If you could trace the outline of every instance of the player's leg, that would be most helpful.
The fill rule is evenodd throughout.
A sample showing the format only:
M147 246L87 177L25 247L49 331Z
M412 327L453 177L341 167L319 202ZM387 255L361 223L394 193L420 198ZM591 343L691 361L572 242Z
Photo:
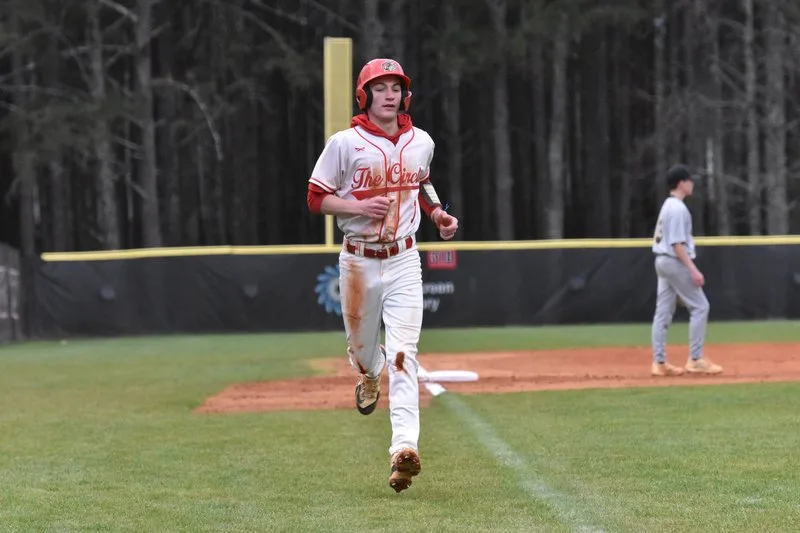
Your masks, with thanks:
M720 366L714 364L703 355L710 305L702 288L695 285L687 268L679 260L670 260L664 263L664 271L676 293L688 310L690 315L689 332L689 341L690 353L686 368L690 373L718 373L723 370Z
M655 262L655 268L657 276L657 287L656 306L653 319L651 335L652 353L653 359L651 373L657 376L670 376L683 374L683 370L668 363L666 356L666 348L669 328L672 322L676 307L676 292L662 272L662 262L669 259L658 257Z
M351 364L360 374L356 386L356 402L358 410L363 414L370 414L376 407L380 394L380 378L385 362L380 346L380 330L382 289L379 260L366 258L342 252L340 256L340 297L342 305L342 313L346 336L348 356Z
M417 353L423 316L423 301L421 263L418 250L412 249L386 261L384 271L384 286L383 319L386 332L386 346L389 380L389 395L392 436L389 450L392 468L390 484L398 493L411 485L411 478L420 472L418 445L420 429L418 368Z

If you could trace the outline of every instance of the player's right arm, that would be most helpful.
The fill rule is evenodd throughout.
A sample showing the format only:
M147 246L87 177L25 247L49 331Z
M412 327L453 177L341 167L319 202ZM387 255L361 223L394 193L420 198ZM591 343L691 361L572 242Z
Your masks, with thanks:
M364 216L376 219L382 219L386 214L391 201L385 197L374 197L362 200L348 199L337 197L336 193L340 188L347 164L345 154L346 142L336 134L330 137L318 159L310 177L308 187L307 202L309 209L312 213L338 216Z
M337 216L344 215L364 216L375 219L381 219L385 217L391 202L389 198L383 196L379 196L361 200L353 200L341 198L332 194L325 194L320 202L320 213Z

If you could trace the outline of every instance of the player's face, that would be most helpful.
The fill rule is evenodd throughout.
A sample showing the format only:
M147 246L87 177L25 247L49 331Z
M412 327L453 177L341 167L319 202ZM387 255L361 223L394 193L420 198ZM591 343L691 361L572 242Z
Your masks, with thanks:
M685 195L685 196L689 196L693 193L694 183L692 180L686 180L681 182L681 186Z
M370 109L371 113L377 118L383 120L390 120L396 118L401 101L401 95L402 87L400 81L395 77L389 76L376 79L371 85L372 97L372 103Z

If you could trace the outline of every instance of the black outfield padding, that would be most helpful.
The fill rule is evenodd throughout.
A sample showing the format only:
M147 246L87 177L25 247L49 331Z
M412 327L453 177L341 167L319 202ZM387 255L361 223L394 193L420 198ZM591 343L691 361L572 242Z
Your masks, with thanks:
M91 336L168 333L342 330L338 293L338 254L324 253L288 255L220 255L131 259L46 262L39 265L35 278L34 333L40 337ZM424 281L424 327L452 327L551 324L649 322L654 312L656 283L652 255L648 248L588 248L496 251L421 252ZM701 248L697 263L706 276L706 292L711 305L711 320L800 318L800 245L718 246Z

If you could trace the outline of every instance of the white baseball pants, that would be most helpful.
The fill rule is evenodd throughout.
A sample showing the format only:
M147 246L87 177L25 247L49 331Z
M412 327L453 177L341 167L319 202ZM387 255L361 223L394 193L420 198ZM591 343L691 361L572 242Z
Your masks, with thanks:
M419 395L417 351L423 316L422 270L419 251L415 245L397 255L386 259L367 258L342 251L339 258L340 270L340 295L349 359L354 368L370 377L379 376L386 364L388 366L389 386L389 406L392 436L389 454L407 446L417 450L420 429L419 414ZM386 360L380 349L381 320L385 328Z

